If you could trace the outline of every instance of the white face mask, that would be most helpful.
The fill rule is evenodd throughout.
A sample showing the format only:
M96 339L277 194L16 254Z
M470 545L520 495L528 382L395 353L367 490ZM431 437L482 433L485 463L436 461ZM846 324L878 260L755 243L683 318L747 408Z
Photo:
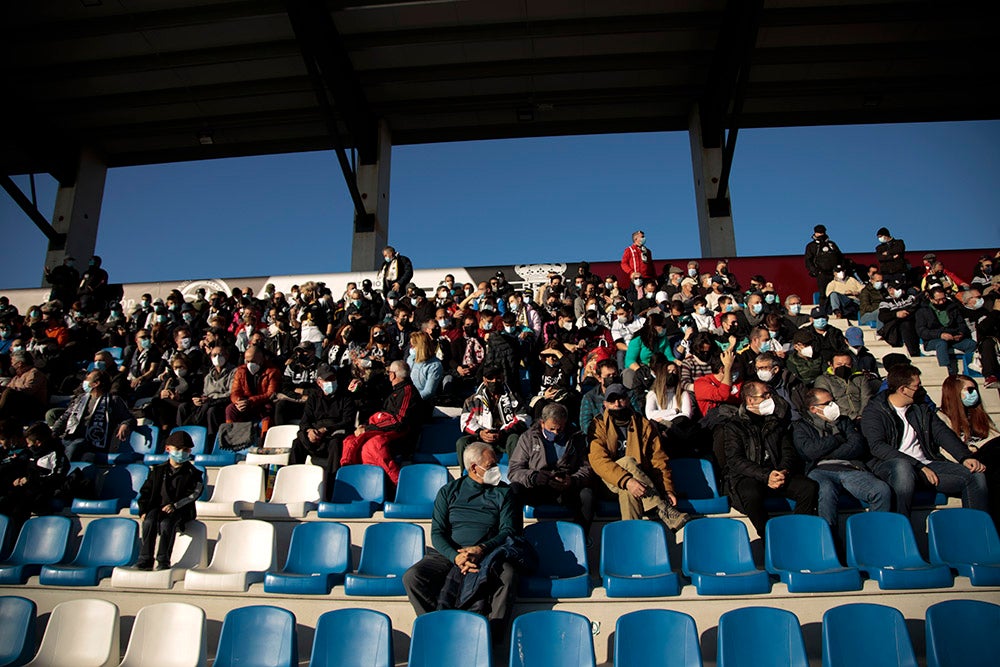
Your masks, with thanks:
M839 272L835 273L835 278L839 281L843 281L845 278L845 273L843 272Z
M483 484L491 486L496 486L501 482L502 473L499 466L494 466L483 473Z
M226 360L224 356L220 355L215 355L211 358L214 366L221 368L225 363Z
M812 346L806 346L799 352L804 358L811 359L813 356L813 350Z
M823 415L826 420L830 422L835 422L839 418L841 414L839 406L834 402L832 402L823 407Z
M564 322L561 326L564 330L568 331L572 331L573 327L573 323L571 322Z
M634 278L633 283L636 287L640 287L644 284L643 283L642 279L635 279Z
M758 410L760 415L767 416L773 414L775 407L775 403L773 398L767 398L758 405Z
M763 370L757 370L757 378L763 382L769 382L773 379L775 375L773 371L769 369Z
M248 362L246 365L248 371L252 376L259 372L260 368L260 364L253 362Z
M691 277L696 277L697 275L697 269L692 268L688 268L688 275Z

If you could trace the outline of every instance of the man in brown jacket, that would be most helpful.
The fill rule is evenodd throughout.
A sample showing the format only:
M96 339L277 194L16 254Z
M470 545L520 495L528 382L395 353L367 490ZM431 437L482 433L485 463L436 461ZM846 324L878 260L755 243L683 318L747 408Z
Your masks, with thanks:
M648 512L655 510L658 518L670 529L677 530L692 517L674 508L677 501L673 488L667 454L652 423L632 409L628 396L628 390L621 384L613 384L605 390L604 413L595 419L590 444L589 460L594 471L611 491L617 494L623 519L641 519Z

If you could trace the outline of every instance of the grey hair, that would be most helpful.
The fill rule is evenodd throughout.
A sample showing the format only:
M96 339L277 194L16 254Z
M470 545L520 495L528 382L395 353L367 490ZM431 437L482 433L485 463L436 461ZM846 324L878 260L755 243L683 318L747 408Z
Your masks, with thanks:
M491 446L482 442L472 442L464 449L463 456L463 465L468 472L473 464L477 464L481 461L486 450L491 449Z
M390 363L388 370L396 374L397 377L404 380L410 377L410 369L406 362L401 360L397 360Z
M568 410L564 405L552 402L545 405L542 410L540 416L540 421L546 421L553 420L564 423L568 420Z

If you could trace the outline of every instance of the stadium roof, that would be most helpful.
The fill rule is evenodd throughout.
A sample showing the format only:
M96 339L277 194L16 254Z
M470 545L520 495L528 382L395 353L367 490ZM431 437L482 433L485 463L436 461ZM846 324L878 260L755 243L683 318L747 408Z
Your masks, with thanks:
M685 130L692 107L698 101L709 133L725 128L1000 118L997 84L1000 67L991 2L976 2L788 0L431 0L427 1L339 0L64 0L3 3L5 122L0 157L2 173L46 172L71 181L79 146L92 147L109 167L332 148L335 133L342 144L371 154L379 118L388 122L394 145L448 141L594 133Z

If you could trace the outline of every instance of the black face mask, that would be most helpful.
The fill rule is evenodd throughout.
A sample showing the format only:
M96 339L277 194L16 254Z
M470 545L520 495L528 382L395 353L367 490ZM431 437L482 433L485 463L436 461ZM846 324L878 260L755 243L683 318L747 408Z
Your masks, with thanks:
M665 385L668 389L672 389L676 387L679 383L679 376L677 372L669 372L666 376L665 381Z
M494 379L488 380L484 379L483 383L489 393L495 395L499 393L502 385L502 381Z
M834 370L834 374L838 377L842 379L847 380L852 375L853 371L851 367L840 366Z
M388 342L388 337L385 333L380 333L373 336L373 341L377 343L384 343Z
M695 356L702 362L707 363L711 355L711 349L707 350L698 350L694 352Z
M609 387L614 384L622 382L621 376L617 374L601 379L601 385L605 388Z
M625 422L631 417L632 411L631 407L624 407L626 408L614 409L608 409L609 416L616 422Z
M913 393L913 400L914 404L922 404L926 401L927 395L926 389L922 386Z
M478 328L474 325L464 327L464 331L467 337L471 337L475 336L478 330Z

